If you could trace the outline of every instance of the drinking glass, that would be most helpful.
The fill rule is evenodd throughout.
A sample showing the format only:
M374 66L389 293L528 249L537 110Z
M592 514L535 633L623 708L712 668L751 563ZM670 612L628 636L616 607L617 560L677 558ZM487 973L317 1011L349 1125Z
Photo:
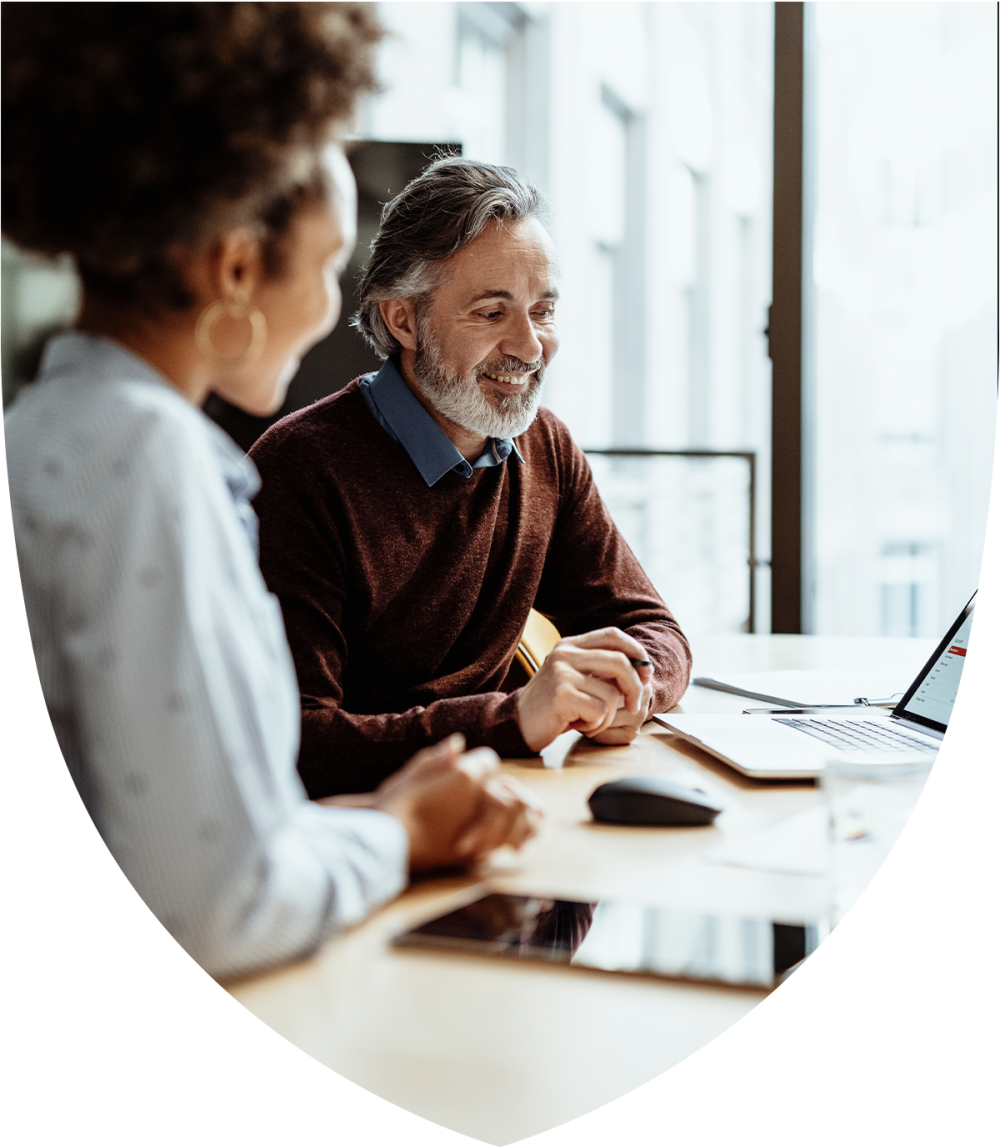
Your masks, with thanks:
M830 903L832 922L837 923L857 899L887 856L916 804L933 764L934 756L921 754L905 760L886 760L860 755L828 762L820 779L828 812Z

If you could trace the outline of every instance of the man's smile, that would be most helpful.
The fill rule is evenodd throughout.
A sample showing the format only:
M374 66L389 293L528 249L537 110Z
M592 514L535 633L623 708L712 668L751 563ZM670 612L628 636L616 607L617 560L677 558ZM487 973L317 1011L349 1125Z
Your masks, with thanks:
M536 372L501 374L493 374L483 371L480 376L491 380L491 381L507 385L517 388L523 388L534 376Z
M492 391L510 397L522 397L534 392L541 380L545 364L543 359L533 362L523 361L511 355L484 360L474 372L482 390L483 379L490 384L485 393Z

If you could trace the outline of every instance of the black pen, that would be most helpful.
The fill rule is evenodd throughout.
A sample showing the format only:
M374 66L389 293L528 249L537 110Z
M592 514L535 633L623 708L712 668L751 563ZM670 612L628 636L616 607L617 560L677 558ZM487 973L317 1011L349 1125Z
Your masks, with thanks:
M798 708L749 708L742 710L743 714L765 713L775 715L809 714L816 712L834 709L854 709L863 708L865 706L846 704L823 704Z
M651 661L647 659L643 659L629 658L630 663L637 668L651 666Z

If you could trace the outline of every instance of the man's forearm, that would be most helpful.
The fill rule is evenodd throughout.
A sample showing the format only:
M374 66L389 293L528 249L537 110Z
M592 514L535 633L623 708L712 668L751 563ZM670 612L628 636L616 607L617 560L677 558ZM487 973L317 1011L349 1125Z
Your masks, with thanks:
M304 699L298 768L308 794L314 799L336 794L372 791L388 776L401 767L413 754L455 732L464 733L469 749L484 745L494 749L500 756L517 757L534 755L522 738L517 718L517 694L491 693L444 699L397 714L352 714L341 708Z

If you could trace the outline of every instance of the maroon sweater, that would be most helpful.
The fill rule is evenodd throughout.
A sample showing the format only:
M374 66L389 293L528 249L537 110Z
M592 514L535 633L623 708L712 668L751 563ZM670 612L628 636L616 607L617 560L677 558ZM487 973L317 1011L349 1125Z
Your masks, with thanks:
M429 489L407 454L376 422L355 381L339 392L278 422L250 451L264 484L254 504L260 520L261 571L281 605L301 691L302 725L299 770L310 797L372 790L416 751L455 731L464 732L469 746L489 745L502 756L531 756L516 721L517 693L500 693L531 607L551 617L563 637L615 624L642 643L654 665L653 710L670 709L686 688L691 664L687 641L612 522L595 487L587 461L563 424L546 409L517 441L524 463L512 456L500 465L475 470L469 480L451 471Z

